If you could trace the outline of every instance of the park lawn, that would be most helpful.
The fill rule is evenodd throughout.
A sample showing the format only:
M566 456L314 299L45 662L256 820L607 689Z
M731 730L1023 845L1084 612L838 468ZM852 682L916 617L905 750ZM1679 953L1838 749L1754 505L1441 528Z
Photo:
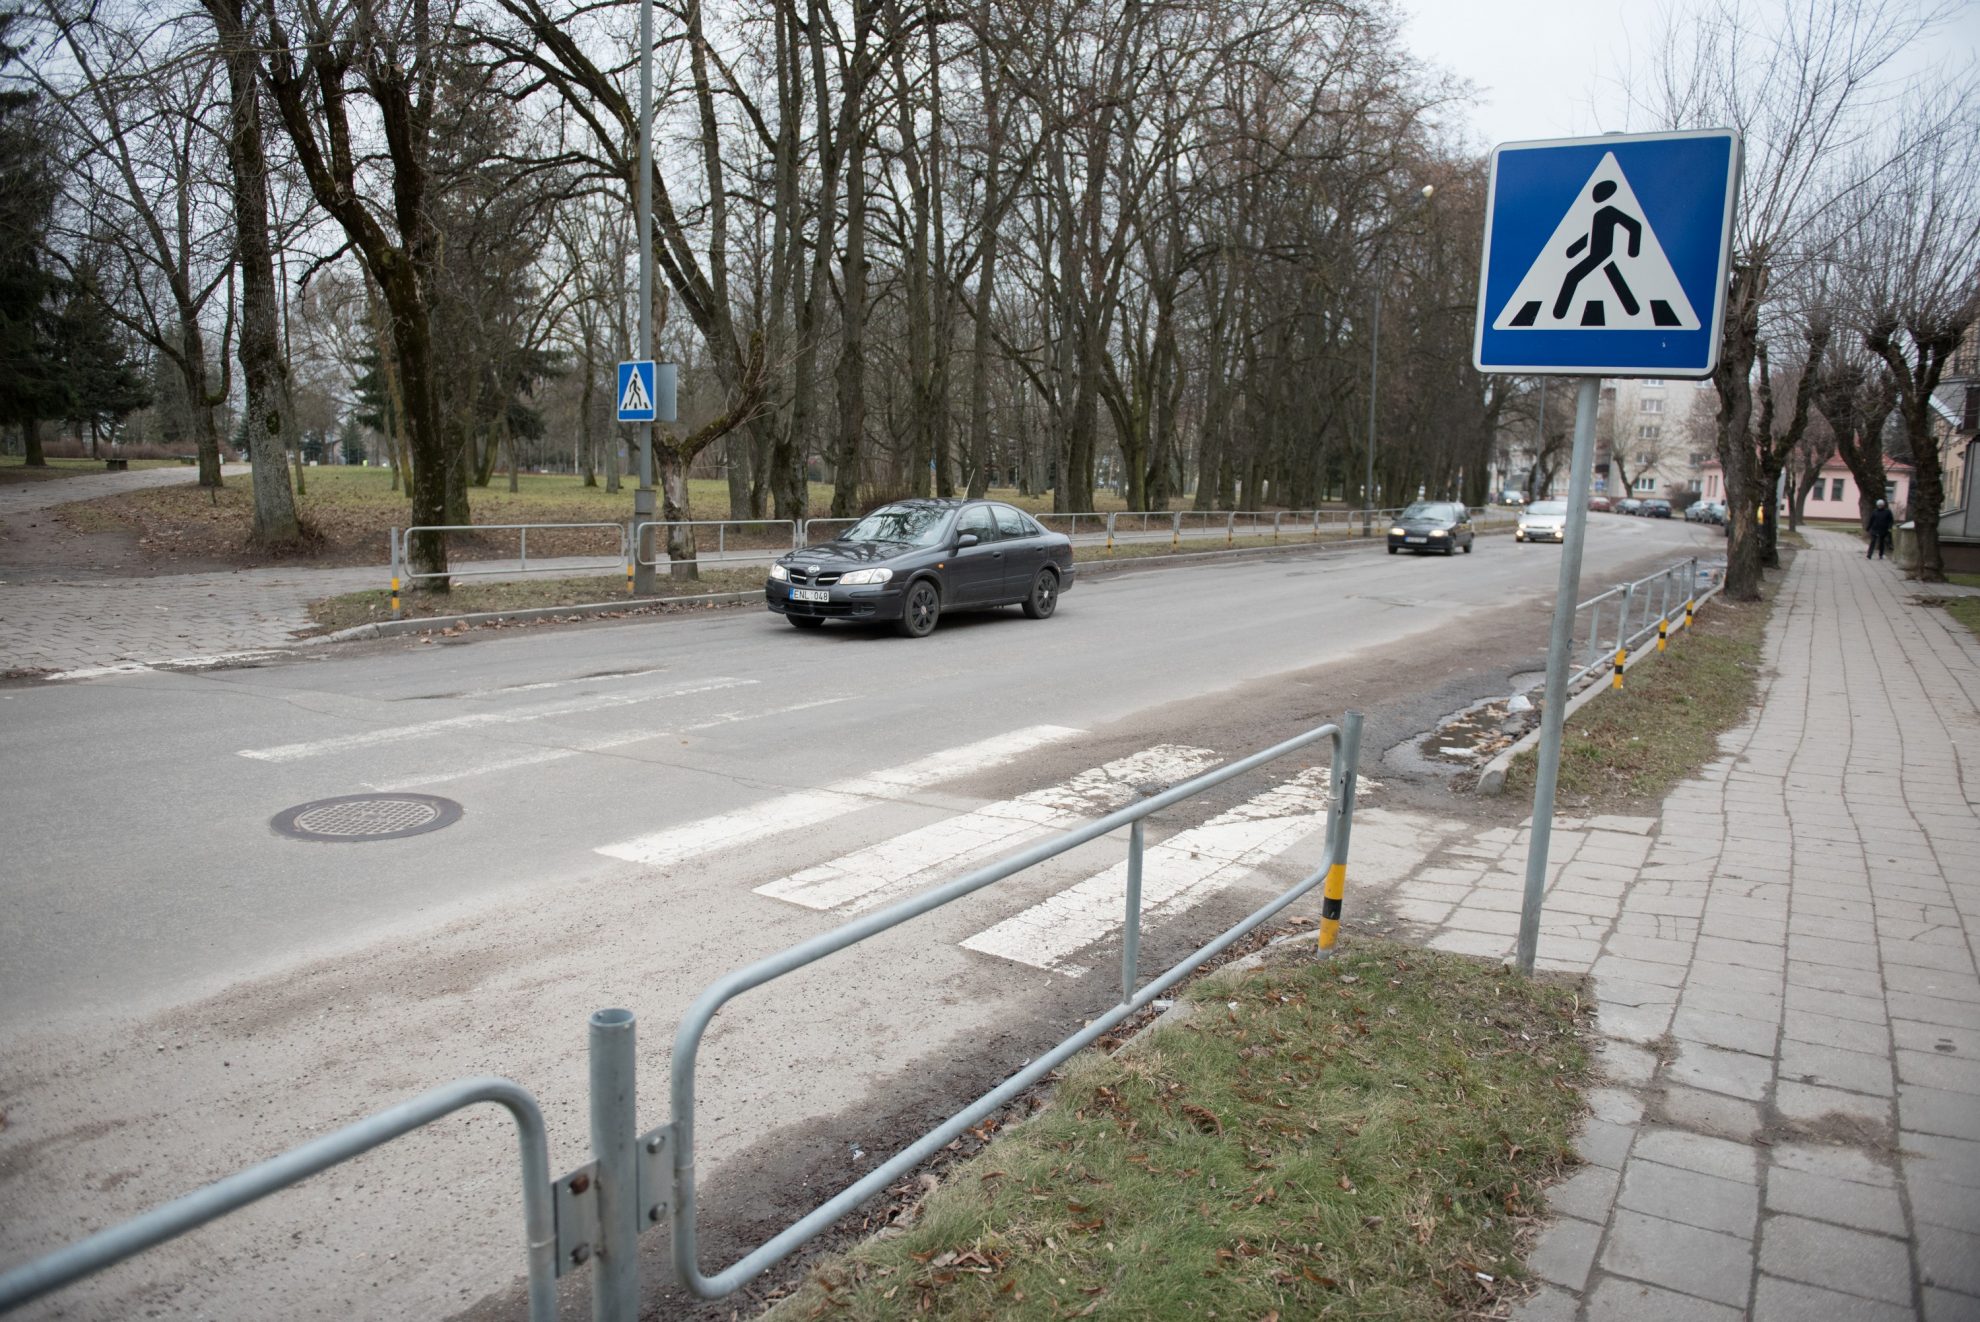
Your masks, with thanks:
M1980 598L1968 597L1961 597L1946 601L1946 608L1955 620L1966 626L1976 639L1980 641ZM1975 576L1968 575L1963 577L1971 578Z
M23 455L0 455L0 485L30 483L106 473L103 459L48 458L46 467L28 468ZM132 470L177 466L179 461L171 459L132 459L127 462Z
M1186 993L1191 1012L1111 1055L1092 1048L1069 1064L1044 1110L1000 1132L986 1149L953 1168L910 1223L816 1266L767 1321L936 1319L1435 1318L1495 1316L1524 1294L1523 1239L1545 1213L1544 1187L1575 1163L1571 1140L1591 1068L1583 1037L1590 1000L1571 979L1527 979L1498 964L1387 943L1355 941L1332 963L1311 960L1303 943L1275 948L1262 967L1227 969L1196 982Z
M1779 587L1777 576L1764 584L1760 603L1736 603L1717 595L1696 614L1692 630L1673 632L1666 652L1649 657L1628 669L1622 693L1606 692L1569 717L1564 731L1558 783L1558 803L1579 813L1656 808L1669 790L1719 756L1718 735L1744 721L1757 696L1763 635ZM1506 792L1515 801L1531 798L1538 752L1531 748L1515 757L1507 773Z
M303 547L280 553L251 545L252 515L250 480L244 476L232 478L218 491L190 485L125 493L56 507L57 518L77 532L121 532L135 535L146 550L162 557L251 565L292 558L330 567L387 564L389 530L410 523L406 495L392 489L389 469L332 466L306 469L306 491L297 501L309 532ZM475 524L621 523L631 516L632 487L608 495L602 486L585 487L575 475L523 474L512 494L503 475L486 488L471 488L469 499ZM529 545L533 556L596 555L607 530L575 530L532 532ZM694 479L689 482L690 509L698 519L723 519L728 507L727 484L719 479ZM455 540L455 553L466 559L514 555L514 535L494 532ZM990 495L1041 515L1050 514L1051 493L1027 496L1010 489L993 489ZM731 527L729 541L770 546L781 534L767 527L741 533ZM831 486L812 482L809 491L810 508L821 518L831 505ZM1124 510L1120 497L1104 491L1095 494L1102 513Z

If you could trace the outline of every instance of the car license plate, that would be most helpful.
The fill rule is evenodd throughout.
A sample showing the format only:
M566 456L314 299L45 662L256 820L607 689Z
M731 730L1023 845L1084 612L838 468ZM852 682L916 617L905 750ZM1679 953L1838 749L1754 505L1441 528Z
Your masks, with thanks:
M1405 540L1407 544L1423 544L1427 542L1427 537L1421 536L1406 536Z
M821 589L794 589L790 593L791 600L824 603L830 601L831 597L829 590Z

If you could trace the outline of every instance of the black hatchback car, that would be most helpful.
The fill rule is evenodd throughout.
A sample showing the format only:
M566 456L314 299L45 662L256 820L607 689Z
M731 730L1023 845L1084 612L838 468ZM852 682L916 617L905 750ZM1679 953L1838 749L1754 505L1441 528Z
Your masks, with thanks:
M1393 555L1404 549L1418 552L1435 551L1448 555L1461 548L1467 554L1472 551L1475 533L1467 507L1459 503L1418 501L1402 511L1389 531L1387 541L1388 552Z
M891 622L906 637L926 637L946 611L1017 604L1033 620L1052 616L1060 594L1072 587L1075 575L1071 542L1012 506L994 502L944 499L900 501L877 509L831 541L788 554L773 563L765 589L767 607L799 628L818 628L829 618L865 623Z

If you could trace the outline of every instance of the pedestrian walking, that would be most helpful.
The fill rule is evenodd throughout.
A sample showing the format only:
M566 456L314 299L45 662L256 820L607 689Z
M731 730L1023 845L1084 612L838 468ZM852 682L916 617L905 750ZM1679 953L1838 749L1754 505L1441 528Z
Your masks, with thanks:
M1869 535L1869 548L1866 554L1866 559L1872 558L1881 559L1885 557L1890 547L1895 518L1886 501L1881 498L1867 520L1866 529Z

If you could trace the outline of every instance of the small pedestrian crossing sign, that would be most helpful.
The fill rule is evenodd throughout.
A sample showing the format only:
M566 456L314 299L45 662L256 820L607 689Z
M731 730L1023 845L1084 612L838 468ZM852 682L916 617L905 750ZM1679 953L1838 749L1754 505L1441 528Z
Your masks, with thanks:
M1619 376L1707 376L1716 366L1732 215L1739 170L1739 139L1728 130L1507 144L1493 152L1474 361L1481 371Z
M651 360L620 362L618 366L618 397L617 420L621 422L650 422L656 420L655 395L655 362Z

